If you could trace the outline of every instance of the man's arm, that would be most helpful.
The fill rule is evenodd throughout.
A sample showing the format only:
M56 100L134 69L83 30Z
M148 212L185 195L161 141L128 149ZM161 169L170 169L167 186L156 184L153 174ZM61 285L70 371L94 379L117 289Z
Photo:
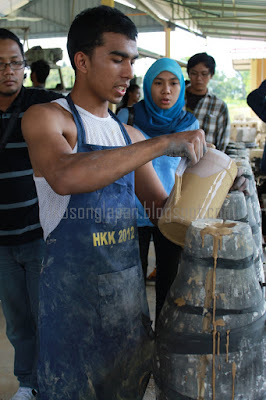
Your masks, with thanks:
M206 147L204 132L200 130L185 132L157 137L146 141L141 140L138 131L131 127L131 136L136 143L128 146L107 150L85 153L72 154L72 149L75 144L74 140L76 128L71 115L54 104L44 104L31 107L24 115L22 122L22 130L29 149L30 158L36 175L43 176L48 182L55 192L62 195L94 191L110 184L130 172L137 169L151 160L162 155L185 156L189 158L191 165L197 163L205 151Z
M230 123L229 113L227 105L224 102L221 107L220 114L217 121L218 130L217 134L216 145L217 149L221 151L225 151L228 144L230 140L230 136L231 132Z

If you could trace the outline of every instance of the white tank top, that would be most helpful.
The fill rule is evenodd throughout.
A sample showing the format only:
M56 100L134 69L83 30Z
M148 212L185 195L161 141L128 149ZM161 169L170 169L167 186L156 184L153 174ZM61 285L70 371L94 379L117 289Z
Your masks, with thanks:
M39 207L40 221L44 234L44 240L55 229L63 217L70 200L71 195L62 196L54 192L44 177L34 177L39 201ZM80 115L85 129L86 137L86 143L90 144L106 146L124 146L126 145L124 137L118 124L109 114L107 118L101 118L94 115L76 105L75 105ZM54 101L68 111L71 112L71 111L66 99L61 98ZM77 143L73 149L73 153L77 153Z

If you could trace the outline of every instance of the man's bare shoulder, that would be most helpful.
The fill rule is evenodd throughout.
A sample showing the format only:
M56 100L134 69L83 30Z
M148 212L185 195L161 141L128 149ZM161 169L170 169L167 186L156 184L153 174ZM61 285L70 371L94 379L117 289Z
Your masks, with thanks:
M130 137L133 144L141 141L145 140L145 138L143 134L140 131L133 127L129 125L123 124L125 127Z
M60 141L63 136L72 149L74 147L76 142L77 132L72 113L68 111L56 103L44 103L31 106L25 113L22 119L22 125L21 125L24 138L28 145L41 143L45 137L45 142L43 146L48 146L48 137L52 138L51 139L52 146L55 146L54 142L58 136Z
M24 114L22 120L22 129L24 138L26 139L31 138L34 134L34 137L42 135L45 129L46 135L50 132L57 132L61 134L70 135L73 129L75 134L73 118L72 114L68 111L56 103L41 103L43 104L34 105L29 108Z

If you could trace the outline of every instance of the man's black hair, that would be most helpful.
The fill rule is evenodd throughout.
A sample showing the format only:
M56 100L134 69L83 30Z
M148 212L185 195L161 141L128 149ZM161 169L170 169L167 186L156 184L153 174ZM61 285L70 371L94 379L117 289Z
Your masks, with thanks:
M205 52L202 53L198 53L194 55L188 60L187 65L187 72L189 75L189 70L195 66L200 63L203 63L209 70L212 76L215 74L215 70L216 64L214 58Z
M32 73L35 72L37 80L39 83L44 84L48 76L50 71L50 67L48 63L44 60L41 59L36 61L31 64L31 71Z
M90 56L96 47L103 45L103 33L109 32L122 34L135 41L137 37L137 29L135 25L128 17L118 10L118 9L106 6L98 6L100 7L89 8L78 14L73 21L68 34L67 44L67 48L72 67L76 69L74 61L74 57L77 52L81 51Z
M10 39L16 42L18 45L20 49L23 58L24 60L24 51L23 46L18 37L12 32L6 29L2 28L0 28L0 39Z

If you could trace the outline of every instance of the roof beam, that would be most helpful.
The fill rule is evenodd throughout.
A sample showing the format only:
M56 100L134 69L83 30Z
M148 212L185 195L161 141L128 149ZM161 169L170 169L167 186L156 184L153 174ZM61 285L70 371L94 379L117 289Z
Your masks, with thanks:
M148 0L135 0L135 4L140 7L143 4L150 9L157 15L158 12L165 18L169 21L173 22L174 20L174 14L178 15L177 16L176 20L180 20L184 18L188 18L190 22L188 27L189 31L196 31L198 30L197 23L191 16L190 12L187 8L182 5L182 7L178 7L178 11L177 9L174 10L172 6L167 5L167 9L165 6L164 1L152 0L154 1ZM183 27L177 26L181 29Z
M146 5L144 1L140 0L135 0L135 3L138 8L144 11L150 16L162 25L162 26L167 27L167 21L162 20L150 7Z
M252 28L244 26L229 26L225 25L225 26L217 24L215 25L201 25L200 28L205 33L211 30L228 31L232 32L235 31L254 32L266 34L265 26L260 28L256 27Z
M184 2L183 6L189 8L193 6L193 7L195 11L199 11L201 13L207 11L220 11L232 13L232 12L241 13L248 13L249 15L256 14L266 14L266 10L261 7L256 7L255 5L243 7L244 6L238 7L240 6L232 7L226 6L222 6L217 3L212 5L211 6L208 2L208 5L203 3L202 2L200 7L195 7L194 4L196 3L192 3ZM167 2L169 1L167 0L163 0ZM171 1L171 3L173 3L174 4L175 3Z
M230 22L250 24L258 24L265 25L266 22L265 19L261 19L261 15L257 17L259 18L257 19L250 19L250 16L240 17L217 17L213 18L207 17L193 17L193 19L197 18L197 21L207 21L216 23L223 22ZM178 19L184 21L188 20L188 18L184 18L182 19Z
M261 40L265 41L266 39L266 34L263 35L265 36L260 36L256 35L241 33L242 34L226 33L222 32L222 33L217 32L217 29L216 31L210 32L210 34L209 35L206 31L206 35L209 36L219 38L223 38L228 39L226 38L233 39L240 39L257 40Z

